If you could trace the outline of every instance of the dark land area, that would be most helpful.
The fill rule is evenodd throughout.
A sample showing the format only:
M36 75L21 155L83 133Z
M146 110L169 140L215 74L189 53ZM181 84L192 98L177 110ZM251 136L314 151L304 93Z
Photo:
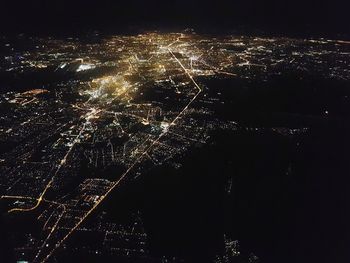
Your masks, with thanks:
M272 81L260 92L254 89L256 83L249 88L243 87L229 90L235 94L225 94L226 106L216 109L222 118L233 116L242 125L237 131L219 131L211 135L211 141L204 147L194 147L181 159L183 165L177 169L168 165L152 169L134 184L126 184L118 191L113 193L100 209L106 211L110 221L126 222L131 214L140 211L145 230L148 235L148 249L155 258L164 256L181 258L186 262L212 262L216 255L224 253L224 235L234 240L239 240L241 255L235 258L233 262L246 262L251 252L259 256L260 262L278 263L313 262L347 262L349 258L348 246L350 239L348 221L350 217L348 186L350 181L348 175L350 171L348 151L350 146L348 117L350 112L341 102L343 97L350 93L343 84L312 80L297 81L293 78L288 81ZM269 130L269 128L278 126L289 127L311 127L306 133L288 136ZM333 116L324 116L323 107L332 108ZM70 239L70 244L79 243L84 239L77 237ZM93 260L90 256L83 259L89 262L97 262L101 256ZM69 260L73 254L68 253L62 260ZM227 182L231 180L232 184L229 193ZM76 258L82 258L85 254L77 254ZM235 85L231 82L220 85ZM210 86L220 89L218 84ZM105 255L104 260L112 259ZM326 91L332 86L332 92ZM278 101L278 105L272 104Z

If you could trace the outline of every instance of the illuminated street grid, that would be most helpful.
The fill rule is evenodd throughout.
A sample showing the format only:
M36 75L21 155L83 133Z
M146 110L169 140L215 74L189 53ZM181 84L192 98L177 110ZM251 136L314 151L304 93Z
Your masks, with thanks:
M175 34L149 33L135 36L116 36L105 38L96 43L87 42L80 39L26 38L31 44L31 49L23 50L5 39L1 42L5 49L1 59L0 71L5 74L40 74L56 77L54 82L32 84L19 92L5 91L0 94L1 115L0 130L0 141L7 150L0 154L0 193L9 213L17 214L37 212L37 219L43 227L39 237L29 237L25 245L16 249L18 258L35 262L49 262L73 234L80 231L99 231L105 234L105 242L110 242L119 235L131 235L130 229L106 224L86 229L84 222L107 196L125 182L137 179L143 172L153 166L170 163L176 168L182 164L172 161L185 153L188 148L195 144L205 144L209 137L209 132L218 129L236 129L237 125L233 120L219 120L213 114L210 105L224 103L219 94L210 94L203 80L215 78L219 79L234 78L267 80L270 76L279 75L286 70L322 74L327 77L342 80L350 80L350 48L347 42L321 39L315 40L303 40L283 38L260 38L233 36L218 37L202 36L193 33ZM127 256L137 253L142 255L147 252L142 245L139 250L127 251L112 246L111 253L123 253ZM145 233L137 233L140 244L145 242ZM108 176L103 172L109 169L117 171ZM91 175L84 174L88 170L98 171Z

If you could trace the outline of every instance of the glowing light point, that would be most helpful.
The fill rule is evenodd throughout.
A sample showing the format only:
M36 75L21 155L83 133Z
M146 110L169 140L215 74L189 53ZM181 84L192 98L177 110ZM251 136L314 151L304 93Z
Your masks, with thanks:
M76 71L77 72L85 71L87 70L94 69L95 67L95 65L91 64L81 64Z

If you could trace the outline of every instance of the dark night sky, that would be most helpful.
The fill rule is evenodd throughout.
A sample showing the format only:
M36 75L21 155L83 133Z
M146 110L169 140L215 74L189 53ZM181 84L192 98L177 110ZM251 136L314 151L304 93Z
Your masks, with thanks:
M333 35L349 33L349 18L346 0L320 0L316 1L298 0L294 1L262 0L213 0L209 1L187 0L160 1L156 0L126 0L122 1L102 0L97 1L87 0L29 0L25 1L15 0L5 0L0 4L5 8L1 8L1 26L5 33L11 32L52 33L57 32L62 33L83 32L96 29L110 31L127 31L130 26L145 29L169 29L191 27L205 31L209 29L219 28L232 31L242 25L251 30L262 30L273 33L294 34L318 34Z

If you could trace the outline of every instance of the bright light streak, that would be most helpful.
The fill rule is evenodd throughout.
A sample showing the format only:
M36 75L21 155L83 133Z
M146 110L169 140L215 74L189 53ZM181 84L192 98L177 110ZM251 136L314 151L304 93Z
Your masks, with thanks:
M94 69L96 66L92 64L81 64L76 71L77 72L85 71L87 70Z

